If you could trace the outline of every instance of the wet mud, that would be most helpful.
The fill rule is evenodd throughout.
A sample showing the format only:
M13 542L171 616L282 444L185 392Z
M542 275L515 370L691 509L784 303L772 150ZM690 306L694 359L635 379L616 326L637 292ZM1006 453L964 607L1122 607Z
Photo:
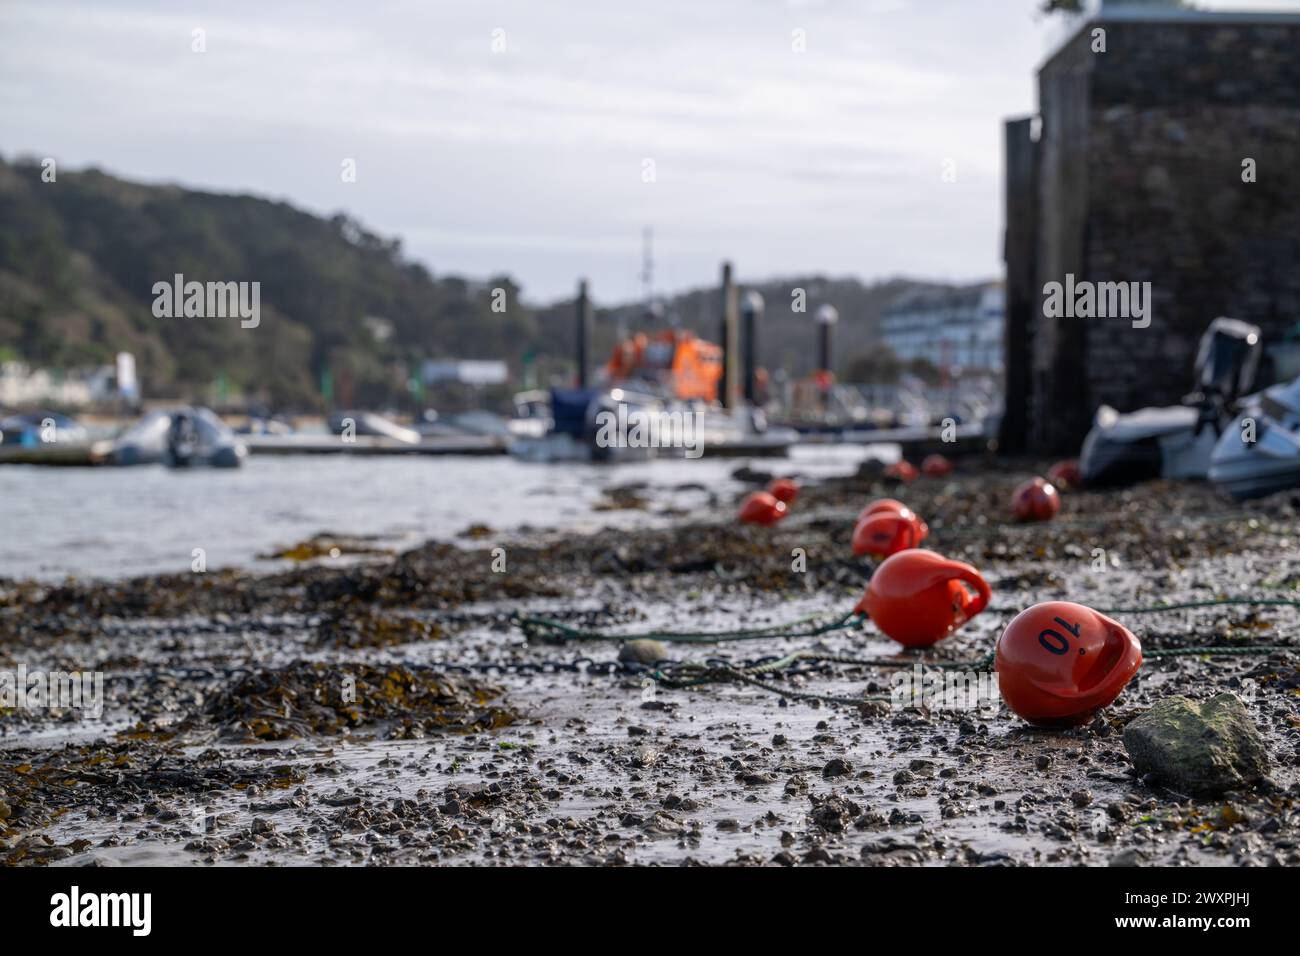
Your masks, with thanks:
M926 654L925 660L980 661L1016 610L1052 598L1111 608L1231 596L1300 597L1299 495L1236 505L1205 485L1153 482L1127 490L1069 493L1055 522L1018 526L1008 516L1012 488L1034 471L1031 464L962 464L953 477L891 485L870 465L857 475L805 485L787 520L772 528L737 527L731 501L709 515L637 486L607 495L609 506L646 510L647 527L580 536L541 527L505 533L481 526L399 555L327 536L283 547L295 566L278 573L211 572L104 582L0 581L0 667L103 673L103 714L22 706L0 709L0 861L11 865L220 864L939 865L1295 865L1300 862L1300 660L1294 655L1211 655L1148 660L1117 702L1083 727L1062 732L1033 729L1001 707L925 710L874 701L857 706L788 699L758 687L725 683L674 689L653 682L645 665L619 663L615 642L528 643L510 616L527 612L581 628L620 631L741 629L851 609L873 570L849 549L854 516L874 496L902 497L930 523L930 548L978 566L993 586L993 607ZM1120 738L1125 723L1171 693L1201 698L1226 690L1240 694L1268 747L1273 772L1255 789L1197 800L1136 773ZM1296 645L1300 608L1225 606L1119 618L1150 648ZM818 635L718 644L669 644L671 658L745 662L807 648L828 655L909 663L914 658L868 626ZM867 698L889 695L892 668L821 663L767 679L784 690Z

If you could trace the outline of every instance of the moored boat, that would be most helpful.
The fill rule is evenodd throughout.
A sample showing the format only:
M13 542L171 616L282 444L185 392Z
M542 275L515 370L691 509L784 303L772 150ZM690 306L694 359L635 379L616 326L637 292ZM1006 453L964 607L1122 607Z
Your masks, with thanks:
M1097 410L1093 427L1084 440L1079 464L1085 485L1117 485L1158 477L1177 479L1203 479L1209 476L1211 457L1239 399L1252 389L1262 350L1260 328L1239 320L1222 317L1215 319L1202 336L1195 364L1196 389L1179 406L1143 408L1123 415L1105 404Z
M113 463L122 466L163 463L173 467L239 467L247 455L247 447L220 418L207 408L187 406L169 410L151 411L120 436L113 447L112 457Z
M1213 451L1209 472L1209 479L1239 500L1254 498L1300 486L1300 379L1266 389L1246 402L1240 416L1223 432Z

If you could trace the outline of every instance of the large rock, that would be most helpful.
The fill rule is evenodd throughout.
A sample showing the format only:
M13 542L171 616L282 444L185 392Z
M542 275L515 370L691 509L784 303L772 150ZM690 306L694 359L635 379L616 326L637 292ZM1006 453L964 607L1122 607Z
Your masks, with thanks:
M1145 713L1128 724L1124 731L1123 740L1135 766L1140 772L1153 774L1158 781L1183 794L1212 795L1253 785L1269 772L1270 766L1266 747L1240 699L1230 693L1223 693L1201 703L1177 695L1160 700Z

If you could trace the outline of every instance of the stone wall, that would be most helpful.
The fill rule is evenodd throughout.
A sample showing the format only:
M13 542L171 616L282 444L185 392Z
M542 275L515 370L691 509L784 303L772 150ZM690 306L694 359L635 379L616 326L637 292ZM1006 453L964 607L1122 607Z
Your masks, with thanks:
M1040 71L1041 138L1039 144L1037 288L1068 273L1093 282L1151 282L1154 304L1151 327L1136 330L1127 319L1046 319L1039 308L1033 319L1033 373L1029 401L1031 445L1041 451L1075 451L1099 403L1129 410L1146 405L1175 403L1192 388L1192 364L1199 335L1214 317L1225 314L1262 325L1267 343L1300 320L1300 17L1193 17L1153 22L1097 22L1086 27ZM1091 52L1092 28L1106 29L1106 53ZM1257 182L1242 182L1242 161L1256 160Z

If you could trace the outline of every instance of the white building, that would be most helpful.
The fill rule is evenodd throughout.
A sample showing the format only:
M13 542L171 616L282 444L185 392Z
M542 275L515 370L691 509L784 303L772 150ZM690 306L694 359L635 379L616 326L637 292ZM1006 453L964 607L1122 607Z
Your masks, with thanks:
M82 408L110 399L114 396L115 380L115 367L111 366L65 371L54 371L41 368L33 369L21 361L0 362L0 408L17 409L41 406L52 406L64 408Z
M917 289L898 298L885 309L881 321L881 338L901 360L926 359L941 368L1001 372L1003 365L1003 344L1005 320L1005 290L1002 282L989 282L963 287Z
M440 382L455 382L474 385L491 385L505 383L508 379L507 362L495 360L450 360L425 360L422 366L421 375L425 384L432 384Z

